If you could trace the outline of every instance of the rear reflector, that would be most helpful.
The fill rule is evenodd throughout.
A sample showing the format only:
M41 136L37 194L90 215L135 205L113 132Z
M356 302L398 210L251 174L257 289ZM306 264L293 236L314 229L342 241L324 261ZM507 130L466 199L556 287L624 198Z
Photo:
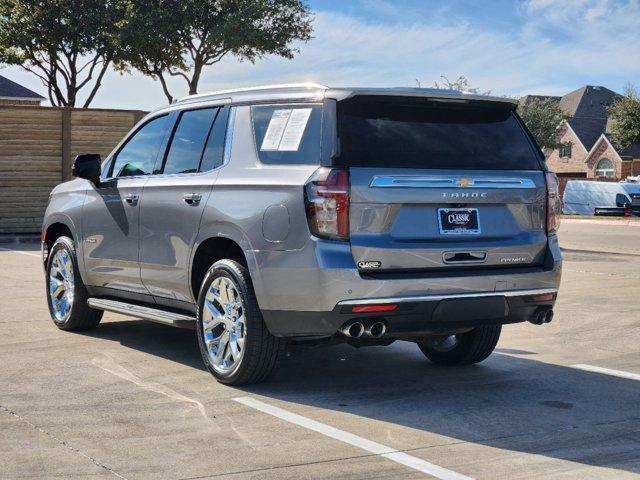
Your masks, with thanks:
M398 305L396 304L383 304L381 305L360 305L352 307L352 313L365 313L380 312L384 312L393 311L397 309Z
M544 294L533 296L531 297L531 301L538 302L546 302L553 301L555 297L555 294L551 293L549 294Z

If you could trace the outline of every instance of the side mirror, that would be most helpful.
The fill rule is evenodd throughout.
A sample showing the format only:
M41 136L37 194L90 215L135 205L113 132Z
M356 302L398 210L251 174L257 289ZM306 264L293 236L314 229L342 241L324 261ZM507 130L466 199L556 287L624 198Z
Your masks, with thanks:
M619 193L617 194L616 195L616 205L617 207L621 207L628 208L631 204L630 199L624 194Z
M81 178L89 180L97 186L100 184L101 166L101 156L98 154L80 154L74 160L72 171L72 175Z

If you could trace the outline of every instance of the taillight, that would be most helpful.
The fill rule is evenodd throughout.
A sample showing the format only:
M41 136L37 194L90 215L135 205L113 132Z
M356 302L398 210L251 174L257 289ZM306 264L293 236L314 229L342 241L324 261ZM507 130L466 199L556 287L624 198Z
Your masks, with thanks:
M562 208L562 204L559 192L559 185L557 177L554 173L546 172L545 177L547 189L547 217L546 221L547 229L547 233L550 234L555 233L559 227L560 223L560 216Z
M378 304L374 305L357 305L352 307L352 313L364 313L383 312L387 312L396 310L398 306L397 304Z
M308 222L311 233L316 237L338 240L348 240L349 236L349 172L344 169L335 169L320 167L305 186L305 203Z

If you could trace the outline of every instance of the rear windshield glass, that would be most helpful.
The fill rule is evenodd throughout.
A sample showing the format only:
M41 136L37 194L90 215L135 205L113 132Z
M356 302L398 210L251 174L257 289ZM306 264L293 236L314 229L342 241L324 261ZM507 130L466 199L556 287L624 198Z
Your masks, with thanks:
M420 168L439 169L473 169L540 170L538 158L518 120L509 108L481 106L442 104L431 102L401 104L384 102L347 102L339 104L339 116L340 156L337 163L343 166Z
M322 110L321 105L310 104L308 105L288 105L252 106L252 114L256 145L260 161L267 164L320 164L321 120Z

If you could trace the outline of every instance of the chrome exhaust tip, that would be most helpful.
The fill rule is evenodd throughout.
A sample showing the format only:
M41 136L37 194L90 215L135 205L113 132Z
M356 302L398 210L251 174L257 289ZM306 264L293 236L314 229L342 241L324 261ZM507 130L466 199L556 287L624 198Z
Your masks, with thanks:
M386 325L382 322L373 322L366 328L365 333L369 336L376 338L383 337L386 332Z
M355 321L355 322L344 324L339 330L342 334L350 338L358 338L362 336L365 332L365 328L362 322Z
M553 318L554 314L552 309L548 308L541 308L535 313L533 317L529 319L529 322L538 325L542 325L551 322Z

